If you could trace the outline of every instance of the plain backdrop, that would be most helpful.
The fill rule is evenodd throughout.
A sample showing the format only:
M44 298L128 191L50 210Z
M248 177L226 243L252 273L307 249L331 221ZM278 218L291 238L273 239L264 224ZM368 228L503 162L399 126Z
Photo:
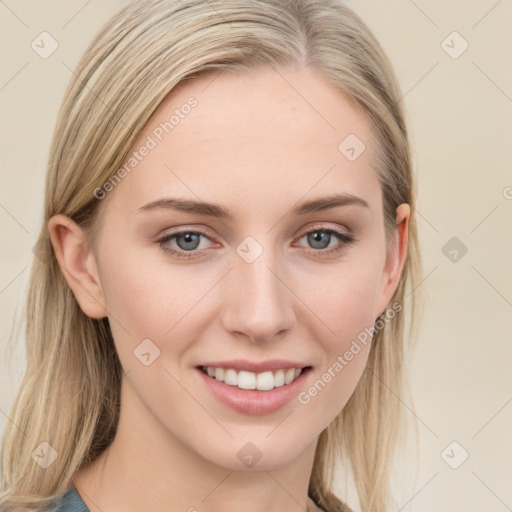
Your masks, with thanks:
M414 404L403 402L409 422L418 421L419 460L416 464L412 448L399 453L396 481L397 511L432 512L504 512L512 509L512 341L509 327L512 316L512 46L512 2L508 0L353 0L350 4L364 18L390 56L404 94L419 186L418 218L425 271L422 281L415 284L426 294L426 306L418 343L409 367ZM52 131L63 94L77 61L101 25L126 2L118 0L42 0L38 1L4 0L0 2L1 65L0 69L1 147L0 226L2 230L0 284L1 321L0 362L0 436L5 431L11 406L24 372L25 352L22 333L9 351L7 340L23 307L35 240L41 224L45 168ZM44 59L30 45L46 31L57 41L58 49Z

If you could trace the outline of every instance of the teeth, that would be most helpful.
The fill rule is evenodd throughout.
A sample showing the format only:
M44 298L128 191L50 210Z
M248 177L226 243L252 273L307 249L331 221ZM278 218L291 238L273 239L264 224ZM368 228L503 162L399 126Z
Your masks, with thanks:
M238 379L236 371L232 369L225 370L223 380L226 384L236 386L238 383Z
M240 371L237 376L236 372L233 370L235 377L234 382L231 383L231 385L236 385L240 388L249 390L256 389L257 379L256 374L251 372L245 371Z
M278 370L274 375L274 386L277 387L283 386L285 383L285 371L283 370Z
M301 369L290 369L286 370L282 369L276 370L275 372L269 371L257 374L249 371L242 371L238 372L234 369L228 369L209 367L202 367L203 371L210 377L241 389L266 391L289 384L297 378L301 373Z

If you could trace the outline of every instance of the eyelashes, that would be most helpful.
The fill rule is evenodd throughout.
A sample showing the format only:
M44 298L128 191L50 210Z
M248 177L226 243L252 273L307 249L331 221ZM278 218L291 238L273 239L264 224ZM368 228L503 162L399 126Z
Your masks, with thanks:
M194 259L203 256L205 250L199 250L195 248L187 250L171 245L170 242L181 237L185 240L185 244L190 244L194 245L194 242L202 237L209 239L208 235L201 231L187 229L164 235L164 236L155 241L164 252L183 259ZM327 238L329 244L333 239L338 242L333 248L305 248L306 251L317 257L328 257L340 253L356 240L353 235L333 228L320 227L316 227L303 233L299 240L305 237L321 233L323 236L321 242ZM313 244L318 241L313 239Z

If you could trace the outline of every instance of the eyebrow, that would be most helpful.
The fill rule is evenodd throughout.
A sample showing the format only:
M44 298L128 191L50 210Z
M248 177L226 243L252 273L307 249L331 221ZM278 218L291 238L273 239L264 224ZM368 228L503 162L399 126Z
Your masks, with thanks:
M219 205L207 202L173 198L163 198L148 203L139 208L137 212L158 209L170 209L187 213L205 216L209 216L229 220L233 220L233 215L226 209ZM338 194L317 198L300 204L292 209L291 214L298 216L344 206L356 205L369 208L368 203L360 197L350 194Z

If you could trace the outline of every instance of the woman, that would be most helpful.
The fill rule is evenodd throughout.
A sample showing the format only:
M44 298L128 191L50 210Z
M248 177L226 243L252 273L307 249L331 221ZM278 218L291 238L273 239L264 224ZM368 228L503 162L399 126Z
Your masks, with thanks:
M77 66L58 117L49 159L44 220L36 250L27 309L27 370L4 438L2 510L171 510L328 511L351 510L346 499L335 494L334 468L338 462L352 472L362 511L389 511L388 479L394 446L399 434L405 311L415 327L415 294L406 303L407 287L419 278L420 264L414 209L415 187L400 94L393 71L378 42L357 15L339 1L213 0L207 2L146 0L129 3L101 30Z

